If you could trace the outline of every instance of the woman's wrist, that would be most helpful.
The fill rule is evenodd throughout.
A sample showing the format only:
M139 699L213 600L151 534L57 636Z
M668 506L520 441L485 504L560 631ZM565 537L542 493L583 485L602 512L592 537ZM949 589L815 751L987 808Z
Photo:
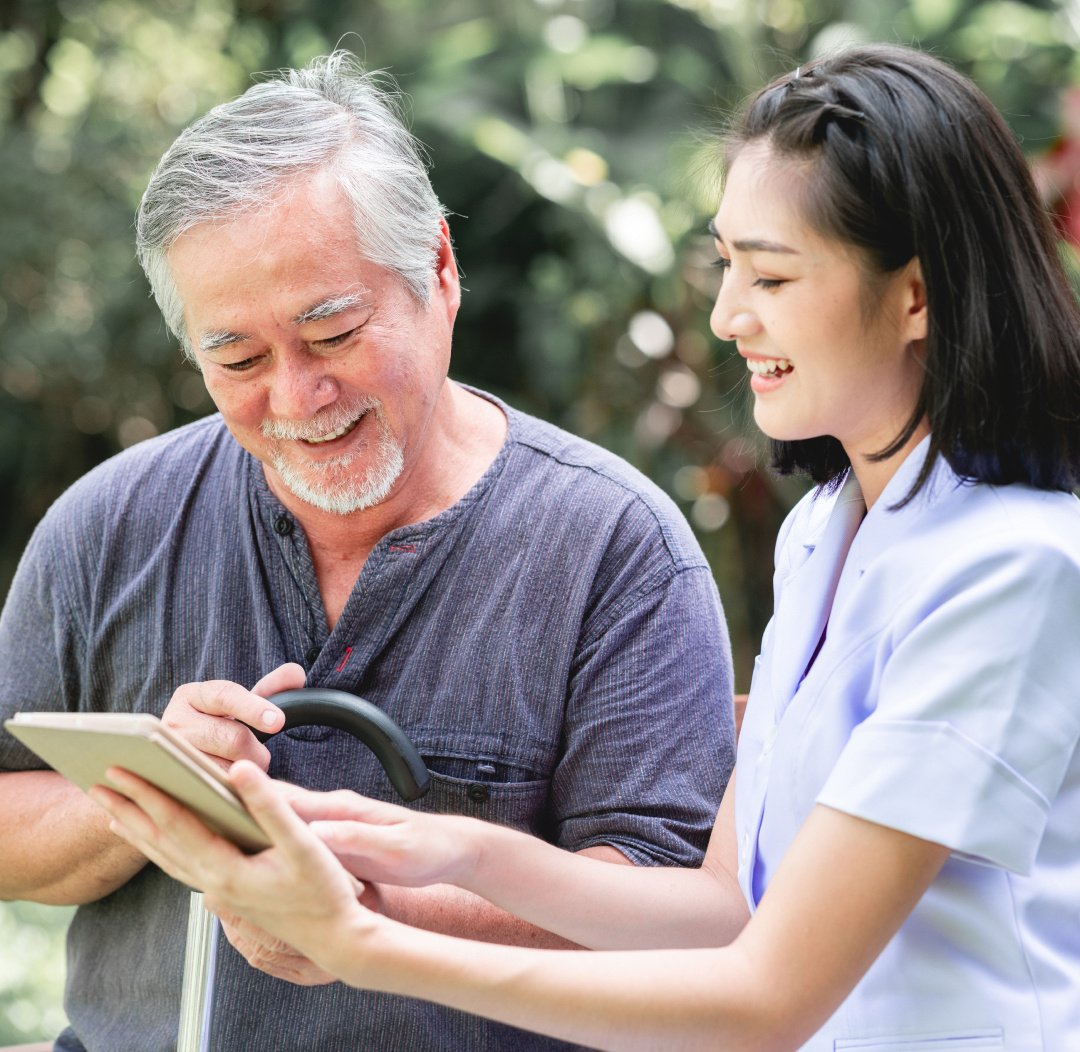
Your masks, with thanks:
M330 939L325 942L315 963L347 984L359 989L395 993L406 993L406 972L405 934L416 931L403 922L359 908L336 929Z
M464 847L461 852L456 878L451 881L456 886L488 899L511 876L514 862L527 842L533 839L526 834L503 826L474 819L465 819L469 828L462 830Z
M436 884L445 884L472 891L478 879L491 831L501 828L487 822L461 815L438 815L439 822L419 825L408 848L414 862L400 880L390 876L388 882L415 887Z

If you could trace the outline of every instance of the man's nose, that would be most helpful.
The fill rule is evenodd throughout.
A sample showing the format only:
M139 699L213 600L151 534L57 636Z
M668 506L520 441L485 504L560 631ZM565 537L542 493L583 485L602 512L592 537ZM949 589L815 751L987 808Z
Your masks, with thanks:
M321 409L331 404L338 398L339 390L337 382L326 370L326 362L304 351L282 353L274 364L273 374L270 381L269 410L275 418L294 420L306 420L311 418Z

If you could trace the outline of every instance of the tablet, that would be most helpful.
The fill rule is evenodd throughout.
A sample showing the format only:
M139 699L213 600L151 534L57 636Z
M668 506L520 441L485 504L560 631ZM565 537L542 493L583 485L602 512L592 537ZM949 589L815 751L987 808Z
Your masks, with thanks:
M223 771L153 714L40 712L21 712L4 722L4 728L54 769L85 791L97 783L119 791L104 775L108 767L123 767L154 785L196 813L208 827L249 852L268 847L270 842L226 781Z

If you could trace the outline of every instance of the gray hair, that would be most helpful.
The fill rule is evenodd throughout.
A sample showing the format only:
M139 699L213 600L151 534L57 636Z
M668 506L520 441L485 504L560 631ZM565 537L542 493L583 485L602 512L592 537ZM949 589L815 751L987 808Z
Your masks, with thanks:
M428 180L426 152L405 125L397 94L383 89L348 51L339 50L300 69L281 70L274 78L257 83L236 99L217 106L183 132L162 157L141 200L136 219L136 253L166 323L190 357L192 353L183 322L183 307L167 262L167 251L182 234L201 222L223 219L268 205L290 180L322 169L333 171L352 205L355 230L365 258L396 273L419 304L429 304L444 210Z

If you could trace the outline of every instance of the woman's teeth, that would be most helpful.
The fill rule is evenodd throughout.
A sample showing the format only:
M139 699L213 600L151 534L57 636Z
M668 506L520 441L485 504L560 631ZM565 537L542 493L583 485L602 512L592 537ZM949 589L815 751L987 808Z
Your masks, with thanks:
M757 375L768 376L787 373L793 368L792 363L786 359L746 359L748 369Z

